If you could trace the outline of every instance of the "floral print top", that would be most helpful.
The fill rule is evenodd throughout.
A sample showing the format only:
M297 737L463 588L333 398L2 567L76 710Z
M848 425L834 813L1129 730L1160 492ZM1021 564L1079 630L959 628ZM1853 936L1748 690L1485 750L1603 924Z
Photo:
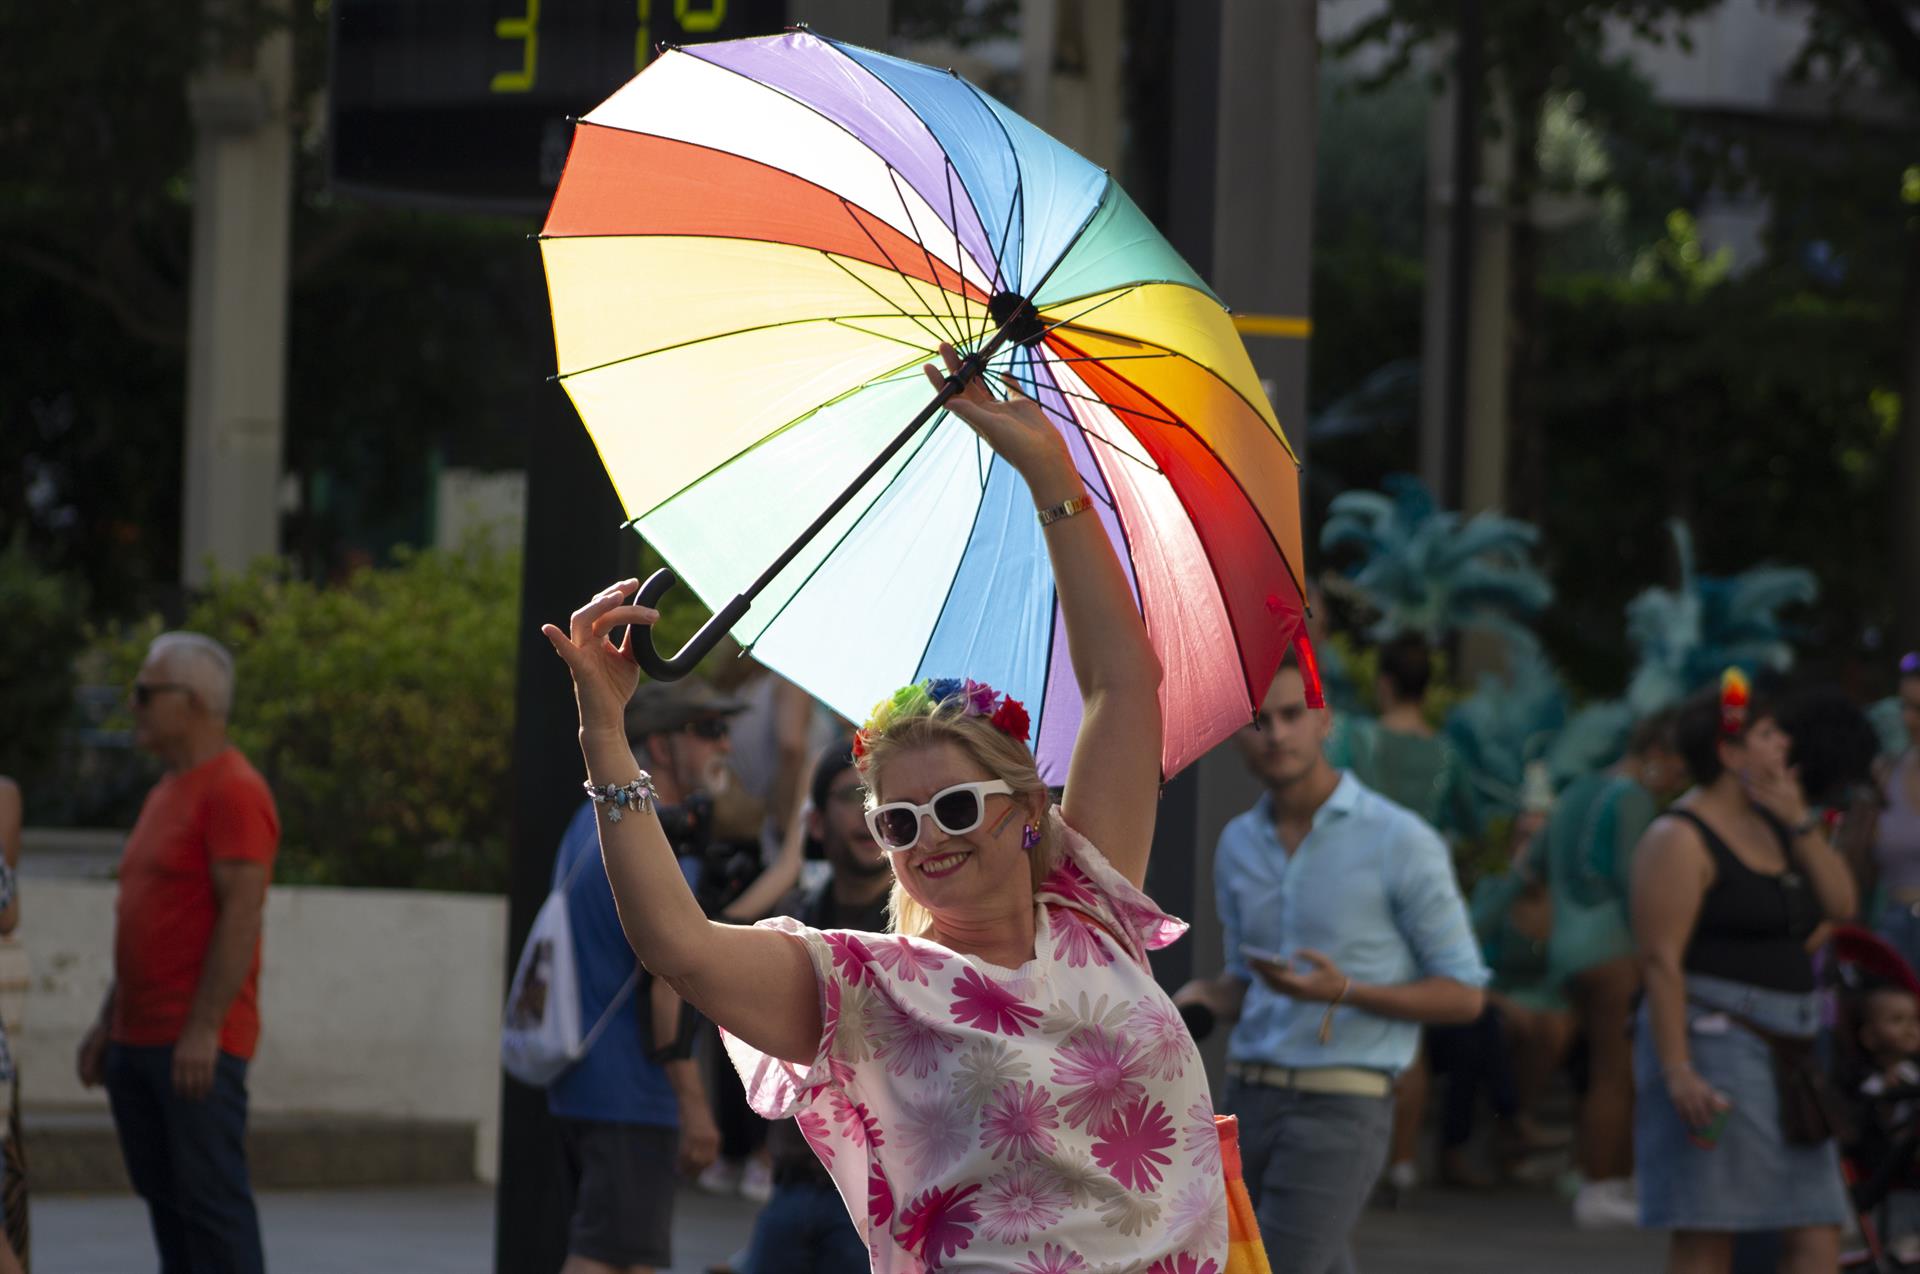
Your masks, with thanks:
M1146 952L1172 943L1187 926L1159 909L1052 812L1064 856L1038 892L1034 959L1009 970L913 936L812 929L784 916L760 922L798 937L808 948L820 988L824 1029L818 1054L807 1068L772 1058L729 1035L725 1042L754 1109L770 1119L792 1116L833 1178L880 1274L965 1270L1031 1274L1222 1274L1227 1250L1226 1196L1212 1106L1200 1058L1175 1006L1150 975Z

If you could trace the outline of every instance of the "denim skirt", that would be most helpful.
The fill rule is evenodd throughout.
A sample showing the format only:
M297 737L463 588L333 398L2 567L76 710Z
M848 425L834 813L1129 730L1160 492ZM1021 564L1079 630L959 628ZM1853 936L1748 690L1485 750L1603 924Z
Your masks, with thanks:
M1817 996L1768 990L1714 977L1687 975L1689 1048L1695 1071L1733 1103L1724 1132L1713 1148L1696 1147L1669 1099L1650 1024L1648 1004L1643 1000L1635 1019L1635 1159L1642 1226L1654 1229L1721 1232L1789 1229L1843 1224L1850 1213L1836 1144L1830 1141L1816 1146L1789 1145L1782 1136L1770 1048L1758 1036L1729 1020L1726 1013L1737 1013L1778 1034L1811 1037L1819 1019Z

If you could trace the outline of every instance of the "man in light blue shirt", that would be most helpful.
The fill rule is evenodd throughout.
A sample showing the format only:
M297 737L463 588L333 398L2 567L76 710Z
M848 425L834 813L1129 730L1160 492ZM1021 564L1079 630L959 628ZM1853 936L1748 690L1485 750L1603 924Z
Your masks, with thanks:
M1249 767L1269 791L1222 832L1215 860L1216 893L1226 946L1226 969L1218 979L1190 983L1176 999L1237 1023L1230 1039L1225 1111L1240 1116L1243 1169L1274 1270L1331 1274L1354 1269L1348 1239L1389 1150L1393 1077L1414 1060L1420 1024L1471 1023L1482 1011L1487 974L1444 843L1421 819L1328 764L1323 753L1331 715L1307 708L1301 672L1290 661L1279 671L1254 725L1236 737Z

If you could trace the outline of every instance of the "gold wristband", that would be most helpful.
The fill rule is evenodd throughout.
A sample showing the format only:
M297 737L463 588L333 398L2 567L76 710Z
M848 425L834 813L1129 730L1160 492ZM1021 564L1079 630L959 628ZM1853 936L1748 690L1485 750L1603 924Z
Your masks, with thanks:
M1037 512L1038 523L1044 527L1058 521L1086 511L1093 507L1093 500L1088 496L1083 494Z

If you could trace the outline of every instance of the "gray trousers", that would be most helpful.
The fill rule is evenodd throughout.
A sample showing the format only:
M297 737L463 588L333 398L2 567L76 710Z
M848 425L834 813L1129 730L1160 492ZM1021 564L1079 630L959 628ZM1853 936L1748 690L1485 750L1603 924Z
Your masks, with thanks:
M1225 1112L1238 1116L1240 1146L1245 1181L1274 1274L1350 1274L1357 1269L1350 1248L1350 1236L1387 1158L1392 1134L1393 1099L1312 1093L1252 1085L1230 1078L1225 1093Z

